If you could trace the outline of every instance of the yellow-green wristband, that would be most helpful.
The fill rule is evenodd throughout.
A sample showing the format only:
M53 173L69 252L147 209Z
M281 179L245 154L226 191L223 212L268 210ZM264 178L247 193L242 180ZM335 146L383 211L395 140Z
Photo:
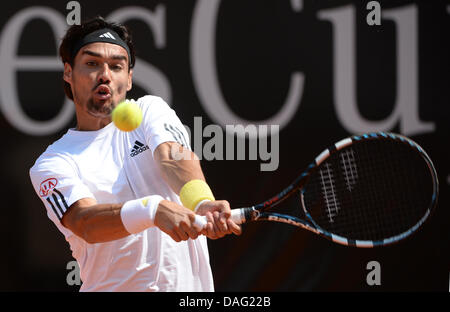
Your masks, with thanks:
M180 199L183 205L184 206L194 211L195 208L200 201L205 200L209 200L214 201L215 199L210 188L206 182L202 180L196 179L197 180L192 180L188 182L181 188L180 195Z

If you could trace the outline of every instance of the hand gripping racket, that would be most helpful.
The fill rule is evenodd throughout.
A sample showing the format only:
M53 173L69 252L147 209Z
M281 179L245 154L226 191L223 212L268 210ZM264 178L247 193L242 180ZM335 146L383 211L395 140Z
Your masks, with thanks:
M358 247L372 247L392 244L404 239L417 231L428 218L436 205L438 196L438 181L436 172L431 160L422 148L410 139L397 134L378 132L347 138L338 142L318 155L303 173L291 184L275 196L255 206L235 209L232 210L232 220L239 224L251 221L265 220L283 222L309 230L336 243ZM303 218L268 211L284 200L299 191ZM206 217L202 216L200 221L205 225Z

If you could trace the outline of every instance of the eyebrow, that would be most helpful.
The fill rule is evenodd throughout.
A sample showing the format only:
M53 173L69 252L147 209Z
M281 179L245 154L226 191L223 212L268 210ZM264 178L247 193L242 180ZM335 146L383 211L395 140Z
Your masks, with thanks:
M85 54L96 57L101 57L99 58L105 57L102 54L88 50L84 50L83 49L82 54ZM127 61L127 57L123 55L113 55L109 58L111 58L115 60L122 60Z

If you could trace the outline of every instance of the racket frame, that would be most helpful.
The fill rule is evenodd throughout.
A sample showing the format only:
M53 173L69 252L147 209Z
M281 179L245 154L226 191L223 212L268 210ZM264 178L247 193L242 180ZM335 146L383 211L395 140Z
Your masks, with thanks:
M266 220L280 222L289 224L303 228L341 245L363 248L369 248L389 245L402 240L410 236L418 230L425 222L429 217L437 203L439 191L439 184L436 171L430 158L427 154L417 143L406 137L398 134L382 132L373 132L358 136L356 135L342 140L336 143L319 154L303 173L299 176L287 187L279 193L271 198L257 205L251 207L232 209L232 216L233 220L240 224L250 221L261 221ZM399 141L410 146L418 151L426 162L431 174L433 182L433 195L430 204L422 218L413 226L407 230L397 235L380 240L352 240L327 231L318 225L313 219L307 210L304 200L304 190L303 188L312 172L319 167L319 165L333 153L359 141L366 140L379 140L381 139L392 140ZM274 212L266 211L274 207L299 190L303 211L307 219L305 220L292 216Z

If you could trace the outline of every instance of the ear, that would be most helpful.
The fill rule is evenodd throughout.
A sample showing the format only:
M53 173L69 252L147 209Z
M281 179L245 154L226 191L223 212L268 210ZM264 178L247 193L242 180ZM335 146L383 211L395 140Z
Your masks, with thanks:
M132 87L132 82L133 70L131 69L129 73L128 78L127 91L130 91Z
M72 68L70 64L66 62L65 64L64 62L64 71L63 78L67 83L71 84L72 80Z

